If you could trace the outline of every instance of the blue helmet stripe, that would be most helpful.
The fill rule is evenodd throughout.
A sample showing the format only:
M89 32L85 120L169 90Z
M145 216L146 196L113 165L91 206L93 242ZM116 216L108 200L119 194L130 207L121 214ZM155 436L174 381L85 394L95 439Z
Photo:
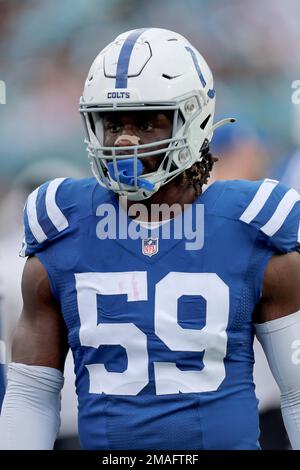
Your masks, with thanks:
M196 55L193 49L187 46L184 48L190 53L195 67L203 88L206 86L206 82L201 71ZM211 90L208 90L207 94L209 98L213 98L215 95L215 90L213 89L209 89Z
M200 80L203 87L203 89L206 85L206 82L203 76L200 68L197 59L195 52L189 47L185 47L186 50L191 54L193 62Z
M129 63L133 48L136 42L143 32L144 32L150 28L144 28L142 29L138 29L133 31L127 38L123 44L119 56L117 66L116 79L116 83L115 88L127 88L128 76Z

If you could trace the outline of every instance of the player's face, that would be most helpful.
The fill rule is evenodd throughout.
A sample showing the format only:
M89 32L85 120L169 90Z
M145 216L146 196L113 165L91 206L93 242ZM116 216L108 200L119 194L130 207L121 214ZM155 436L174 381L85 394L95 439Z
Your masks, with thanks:
M129 146L146 144L170 138L172 135L172 118L171 113L145 111L133 112L118 112L105 114L103 118L104 142L104 146L110 147L113 146L121 148L118 155L126 155L129 151L122 151L122 147ZM149 173L157 170L164 156L162 153L161 155L141 158L144 166L144 173ZM154 151L165 147L165 145L153 147L149 150Z

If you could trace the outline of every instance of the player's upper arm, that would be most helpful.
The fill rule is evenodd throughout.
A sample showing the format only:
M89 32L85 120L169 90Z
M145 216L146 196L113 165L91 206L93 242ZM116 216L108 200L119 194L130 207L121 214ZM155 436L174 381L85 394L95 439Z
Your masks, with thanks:
M67 332L59 306L56 300L52 295L47 273L41 262L35 257L31 257L26 262L23 274L22 283L23 309L14 334L12 349L12 361L29 365L36 365L52 367L63 371L65 359L68 350L67 339Z
M262 296L255 310L254 321L260 323L273 320L297 312L300 308L300 196L297 191L282 184L275 180L266 179L258 182L243 182L243 191L239 204L242 211L238 219L253 229L256 233L257 238L267 246L274 255L270 259L265 272L262 291Z
M23 312L17 326L13 344L12 358L14 362L20 362L30 365L40 365L52 367L62 370L67 348L67 333L65 324L57 301L52 294L55 290L55 286L50 284L48 277L47 254L51 249L55 250L61 239L70 236L74 236L80 227L78 221L83 212L85 216L91 210L88 201L91 190L91 184L90 179L82 180L75 180L71 178L57 178L43 184L34 190L28 197L24 210L24 241L20 256L30 256L25 265L22 282L22 289L24 304ZM84 212L79 208L86 207ZM42 259L43 263L39 260L37 256Z
M261 323L279 318L296 312L300 310L300 254L296 252L286 254L276 255L271 258L266 268L263 283L262 296L255 310L254 319L255 323Z

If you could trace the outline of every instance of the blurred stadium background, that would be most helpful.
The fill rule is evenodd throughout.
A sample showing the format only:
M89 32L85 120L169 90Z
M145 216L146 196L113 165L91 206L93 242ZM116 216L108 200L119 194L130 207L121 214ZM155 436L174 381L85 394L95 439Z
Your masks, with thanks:
M213 149L221 159L212 178L245 178L254 179L266 176L280 178L300 190L300 106L292 103L292 82L300 78L299 30L300 4L298 0L225 0L150 0L0 0L0 79L6 83L6 105L0 103L0 291L3 295L2 333L7 342L20 311L21 302L19 285L23 262L17 258L22 239L22 208L27 194L35 186L53 177L90 175L86 156L80 117L77 108L86 75L92 61L99 51L120 32L145 26L163 27L183 34L200 50L210 65L214 74L217 94L217 116L234 116L239 120L234 130L225 130L215 136ZM257 388L262 414L263 448L284 448L288 446L280 418L278 393L260 351L257 346L258 365L256 369ZM71 438L76 432L75 401L70 362L63 404L62 446L76 445Z

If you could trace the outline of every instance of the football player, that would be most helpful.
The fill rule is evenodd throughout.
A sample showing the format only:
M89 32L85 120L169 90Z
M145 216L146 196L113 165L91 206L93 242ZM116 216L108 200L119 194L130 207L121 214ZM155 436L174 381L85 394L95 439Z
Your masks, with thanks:
M299 245L300 195L275 181L218 181L203 190L215 160L209 149L213 131L224 122L213 124L215 97L212 74L201 54L182 35L162 29L146 28L123 33L99 54L89 72L80 104L85 130L90 161L95 178L80 180L56 179L39 187L29 196L25 211L25 240L22 253L28 257L22 280L24 308L14 336L13 359L8 372L8 383L1 420L0 446L11 449L52 449L59 427L60 393L63 383L64 360L69 347L74 358L79 409L79 435L84 449L258 449L259 429L257 403L252 374L254 329L261 342L281 392L284 421L293 448L300 449L300 268ZM192 233L202 232L203 244L191 246L189 230L180 237L173 235L178 220L185 222L184 214L189 214L193 224ZM170 206L172 214L150 213L155 205ZM199 207L204 207L204 217L197 217ZM171 236L166 238L162 230L167 228Z

